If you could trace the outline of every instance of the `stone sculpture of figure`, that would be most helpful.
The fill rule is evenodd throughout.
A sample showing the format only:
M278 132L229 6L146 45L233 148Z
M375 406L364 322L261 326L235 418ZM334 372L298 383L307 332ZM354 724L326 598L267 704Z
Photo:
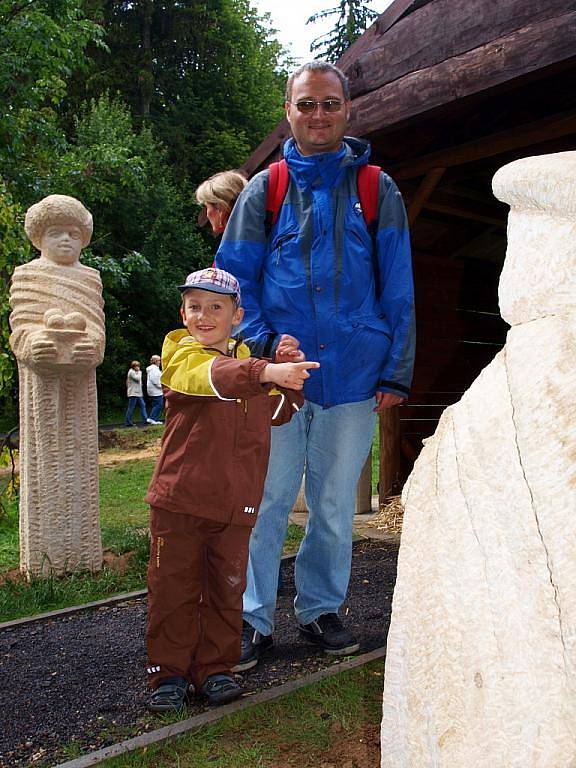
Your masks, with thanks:
M435 435L427 441L403 492L405 515L386 661L382 734L382 768L571 768L576 764L576 151L519 160L499 170L492 183L497 197L510 205L508 248L499 288L501 315L511 325L505 346L457 404L445 410Z
M26 234L41 253L40 257L15 269L11 289L10 343L18 362L20 398L20 568L27 574L61 574L76 569L95 571L101 569L102 559L99 519L97 404L95 368L103 360L105 337L101 278L98 271L79 262L80 250L89 243L92 233L92 216L77 199L60 195L50 195L28 209L25 221Z

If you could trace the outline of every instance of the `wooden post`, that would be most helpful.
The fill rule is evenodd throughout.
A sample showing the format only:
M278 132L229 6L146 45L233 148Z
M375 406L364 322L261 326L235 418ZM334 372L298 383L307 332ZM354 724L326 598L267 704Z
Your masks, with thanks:
M380 415L380 461L379 484L379 498L381 503L390 492L400 473L400 412L398 406L384 410Z
M371 449L361 473L357 488L356 499L356 505L355 514L368 514L372 512L372 449Z
M445 168L440 167L432 169L427 173L415 194L408 208L407 214L409 225L413 225L419 214L434 191L437 185L445 172Z
M371 449L359 479L356 494L356 503L355 514L363 514L372 512L372 451ZM304 493L304 489L305 477L303 477L301 487L292 511L295 512L307 512L307 508Z

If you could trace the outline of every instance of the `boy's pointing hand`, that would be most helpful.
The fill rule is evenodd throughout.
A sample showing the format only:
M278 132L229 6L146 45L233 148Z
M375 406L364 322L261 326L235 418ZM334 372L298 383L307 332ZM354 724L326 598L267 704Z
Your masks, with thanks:
M303 388L304 382L310 375L307 370L321 367L319 362L305 361L304 362L269 364L263 369L260 379L262 383L272 383L289 389L300 390Z

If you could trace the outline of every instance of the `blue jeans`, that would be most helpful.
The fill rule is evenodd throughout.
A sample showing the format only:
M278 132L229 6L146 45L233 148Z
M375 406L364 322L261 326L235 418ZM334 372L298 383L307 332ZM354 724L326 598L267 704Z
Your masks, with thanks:
M151 409L150 414L150 418L155 421L158 421L161 414L162 408L163 410L164 399L162 395L156 396L150 396Z
M132 418L133 414L136 404L138 404L140 409L141 416L143 421L146 422L148 417L147 414L145 402L143 397L130 396L132 397L128 397L128 405L125 416L125 425L132 426Z
M308 624L322 614L337 612L345 599L349 583L352 552L352 533L357 484L372 442L376 417L374 412L375 402L373 398L365 401L340 405L327 409L308 401L287 425L272 428L272 448L263 498L256 525L251 536L243 616L255 629L268 636L273 632L279 567L289 514L294 504L301 484L302 474L306 470L305 493L309 514L305 535L295 561L295 612L299 623Z

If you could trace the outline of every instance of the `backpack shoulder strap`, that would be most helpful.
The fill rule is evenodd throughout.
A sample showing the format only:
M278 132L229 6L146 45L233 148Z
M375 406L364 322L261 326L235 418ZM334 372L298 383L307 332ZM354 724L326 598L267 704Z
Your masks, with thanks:
M289 182L289 175L288 168L285 158L279 161L271 163L269 167L269 175L266 199L266 213L265 224L266 236L268 237L271 231L272 227L276 222L288 188Z
M358 170L357 179L358 193L366 225L371 232L377 224L378 205L379 197L379 182L381 170L380 166L370 165L364 165Z
M372 241L372 260L376 295L378 299L380 291L380 273L376 243L378 224L379 185L381 169L379 166L371 165L364 165L358 170L357 179L358 194L362 209L365 222Z

